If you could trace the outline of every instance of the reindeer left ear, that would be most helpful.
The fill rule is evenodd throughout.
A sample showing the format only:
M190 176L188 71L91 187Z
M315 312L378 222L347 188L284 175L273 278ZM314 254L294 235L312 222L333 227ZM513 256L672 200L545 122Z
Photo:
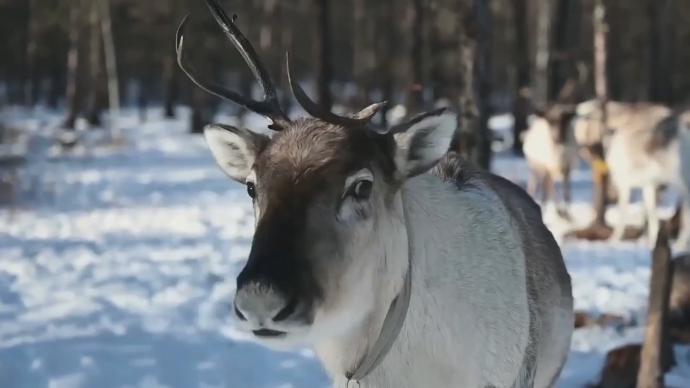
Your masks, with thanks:
M457 125L456 115L451 114L444 114L436 116L431 116L415 124L405 131L394 136L396 145L395 163L400 174L406 178L412 177L423 173L431 169L447 153Z
M270 140L268 136L256 133L244 128L238 128L226 125L218 124L214 124L205 126L204 133L208 145L217 163L226 174L233 179L241 183L245 183L247 177L250 173L255 161L257 155L263 150Z

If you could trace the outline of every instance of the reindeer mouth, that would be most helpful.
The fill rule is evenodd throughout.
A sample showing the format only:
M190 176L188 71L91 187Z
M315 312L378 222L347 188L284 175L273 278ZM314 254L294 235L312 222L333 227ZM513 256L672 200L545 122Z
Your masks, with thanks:
M252 332L253 334L258 337L267 338L284 337L283 336L287 335L287 332L269 329L263 328L264 329L254 330Z

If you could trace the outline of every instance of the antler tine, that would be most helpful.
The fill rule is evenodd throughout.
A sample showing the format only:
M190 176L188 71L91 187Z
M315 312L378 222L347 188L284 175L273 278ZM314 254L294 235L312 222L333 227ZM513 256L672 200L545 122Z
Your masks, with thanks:
M289 85L295 97L304 110L312 116L326 122L347 127L360 127L365 126L370 122L372 117L376 114L381 106L371 106L365 109L365 114L359 115L352 117L339 116L321 107L309 97L300 85L295 80L290 67L289 55L286 52L286 63Z
M429 117L433 116L437 116L445 112L446 108L442 107L431 111L421 113L413 117L407 121L393 126L386 132L393 134L404 132L406 131L414 125Z
M282 111L274 88L267 73L258 60L256 54L249 43L232 21L230 21L217 3L213 0L207 0L208 5L216 19L243 57L264 90L265 96L261 102L245 97L238 93L215 83L200 79L192 66L184 60L184 30L190 15L185 16L176 33L176 51L178 64L183 71L197 86L210 93L227 100L234 102L270 119L273 123L268 127L275 130L281 130L291 119ZM235 38L242 45L235 44ZM227 19L228 23L220 24Z
M239 52L250 69L255 78L261 86L264 92L264 101L268 104L273 107L274 113L280 116L280 120L288 122L290 121L286 114L282 111L276 91L269 74L263 65L252 45L235 24L227 15L219 3L215 0L205 0L215 20L227 37Z
M235 92L215 83L209 81L205 81L198 78L197 73L191 65L185 62L184 55L184 31L189 15L186 15L178 28L176 35L176 51L178 64L185 74L198 86L204 90L219 97L233 101L251 110L261 114L268 113L262 103L247 99Z

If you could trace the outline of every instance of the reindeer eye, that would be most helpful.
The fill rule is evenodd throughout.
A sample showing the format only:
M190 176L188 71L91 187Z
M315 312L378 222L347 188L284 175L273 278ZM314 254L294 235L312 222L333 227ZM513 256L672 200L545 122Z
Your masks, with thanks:
M372 188L372 182L368 180L361 180L356 182L351 191L353 197L358 200L365 200L369 198L371 194Z
M257 198L256 197L256 191L255 184L252 182L247 182L246 186L248 195L253 199Z

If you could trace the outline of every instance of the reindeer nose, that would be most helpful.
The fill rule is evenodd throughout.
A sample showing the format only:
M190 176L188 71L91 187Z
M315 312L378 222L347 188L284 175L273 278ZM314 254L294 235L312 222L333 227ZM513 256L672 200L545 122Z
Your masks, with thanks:
M256 326L262 327L271 322L278 322L286 320L295 312L297 305L297 298L286 298L285 294L265 282L249 282L239 288L235 297L234 309L236 315L240 320L247 321Z

